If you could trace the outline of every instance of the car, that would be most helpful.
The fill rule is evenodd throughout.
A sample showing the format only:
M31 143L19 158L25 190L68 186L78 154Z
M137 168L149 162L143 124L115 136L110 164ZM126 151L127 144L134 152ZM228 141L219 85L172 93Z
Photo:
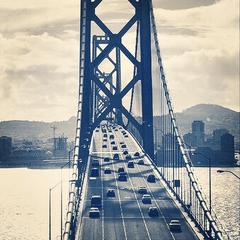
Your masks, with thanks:
M103 136L105 138L107 138L107 134L105 132Z
M107 193L107 197L115 197L115 190L113 189L108 189Z
M126 149L124 152L123 150L123 155L127 155L128 153L128 151Z
M169 225L170 231L175 232L181 232L181 225L179 220L174 219L170 221Z
M102 200L100 195L93 195L91 198L91 207L97 208L101 208L102 204Z
M159 211L157 207L149 207L148 211L148 215L151 217L158 217L159 215Z
M100 218L100 212L98 208L91 207L89 213L89 218Z
M118 173L125 172L124 167L119 167L118 169Z
M127 168L134 168L134 162L133 161L129 161L127 166L129 167Z
M93 159L92 162L92 166L94 167L98 167L99 165L99 161L97 159Z
M119 144L121 145L125 143L121 141Z
M128 138L128 135L126 134L123 136L126 138Z
M126 148L126 144L122 144L121 147L122 148Z
M118 131L117 127L116 129L115 127L115 131Z
M127 175L125 174L119 173L118 178L119 181L127 181Z
M99 129L96 129L96 132L99 132Z
M111 145L115 145L117 143L115 141L111 141Z
M139 152L135 152L134 155L135 157L139 157L140 155L140 153Z
M102 148L107 148L107 146L108 145L104 144L103 143Z
M93 177L99 177L99 169L97 168L93 168L92 167L90 176Z
M109 137L110 139L114 139L114 135L112 133Z
M144 165L144 161L145 160L142 159L138 160L138 165Z
M103 142L107 142L107 138L103 138Z
M109 157L105 157L104 160L104 162L110 162L110 158Z
M151 183L157 182L156 181L155 175L151 174L149 176L148 174L147 181Z
M151 204L151 196L148 194L144 194L142 197L142 202L145 204Z
M117 146L113 146L112 149L113 150L115 151L118 150Z
M111 169L109 167L105 167L104 172L104 174L111 174Z
M148 192L146 187L139 187L138 192L140 194L147 194Z
M132 158L130 154L127 154L125 158L127 160L131 160Z
M113 156L114 161L115 160L119 160L119 154L115 153Z

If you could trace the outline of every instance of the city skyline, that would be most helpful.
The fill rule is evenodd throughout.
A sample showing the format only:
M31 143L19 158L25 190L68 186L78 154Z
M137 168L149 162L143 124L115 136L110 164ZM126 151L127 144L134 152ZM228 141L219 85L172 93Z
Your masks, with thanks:
M21 0L14 4L5 1L0 4L1 19L0 28L0 42L2 47L0 65L0 81L1 85L0 94L0 105L1 109L0 120L22 119L51 121L58 120L65 120L76 114L78 81L79 15L79 4L75 1L45 1ZM176 111L179 112L193 105L204 103L217 104L239 112L238 76L239 46L238 16L238 4L237 0L205 1L197 1L185 0L179 5L178 1L169 2L161 0L154 10L157 22L160 43L168 84ZM99 9L99 14L103 15L111 8L109 24L123 21L130 16L128 4L119 7L116 1L107 2L107 10ZM119 13L114 16L117 8ZM132 40L130 36L126 41Z

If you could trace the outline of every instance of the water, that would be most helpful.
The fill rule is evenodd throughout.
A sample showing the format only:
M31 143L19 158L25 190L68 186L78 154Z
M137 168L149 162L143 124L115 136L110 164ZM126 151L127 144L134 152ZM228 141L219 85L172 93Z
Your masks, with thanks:
M0 240L44 240L48 239L48 198L49 188L60 182L61 177L61 170L39 170L19 168L13 169L0 169L0 223ZM219 218L234 240L239 239L239 214L240 210L239 197L239 183L235 177L227 173L219 174L215 171L218 169L212 168L212 185L213 205ZM52 190L52 240L60 239L60 183ZM200 182L206 195L208 194L208 168L196 168L196 172ZM66 208L68 186L67 181L69 178L69 170L63 169L63 192L64 212ZM233 171L239 175L239 169L227 169Z
M7 169L0 169L0 228L0 240L44 240L48 239L48 200L49 188L52 187L61 180L61 170L37 170L21 168L16 169L12 168ZM60 214L60 184L52 190L52 240L60 239ZM64 207L66 205L68 186L66 181L68 178L68 170L64 169L63 172L63 185Z
M224 228L228 233L233 240L240 240L240 181L230 173L220 173L222 174L216 173L218 169L231 171L240 176L240 168L212 168L212 203L213 209L216 213L218 218L224 227ZM198 178L206 197L209 194L208 189L208 168L195 168L195 173Z

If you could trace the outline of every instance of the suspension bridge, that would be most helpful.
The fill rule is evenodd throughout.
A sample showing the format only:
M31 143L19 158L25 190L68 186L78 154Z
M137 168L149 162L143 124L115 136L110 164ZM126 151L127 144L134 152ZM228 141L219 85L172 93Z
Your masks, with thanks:
M72 178L70 182L66 221L62 229L62 239L67 240L78 239L87 240L140 239L158 240L177 239L188 240L195 239L229 239L213 211L209 206L196 179L189 154L179 131L173 109L162 61L153 5L151 0L132 0L126 1L129 5L129 20L123 24L119 31L114 31L101 19L104 15L98 14L99 7L104 6L104 0L81 0L80 11L79 95ZM112 10L106 7L105 13ZM121 6L122 0L117 3Z

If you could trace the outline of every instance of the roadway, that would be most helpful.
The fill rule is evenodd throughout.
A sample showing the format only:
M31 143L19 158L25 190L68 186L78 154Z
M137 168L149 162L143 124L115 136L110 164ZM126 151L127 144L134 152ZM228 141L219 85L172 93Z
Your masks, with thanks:
M84 186L84 192L79 215L79 225L77 230L76 239L87 240L150 240L168 240L172 239L181 240L190 240L199 239L178 208L166 190L157 176L147 157L142 153L140 148L129 133L127 138L123 136L122 130L118 125L114 131L111 126L107 130L107 141L105 143L108 147L103 149L103 138L102 127L95 130L93 135L91 156L88 166L87 177ZM125 142L128 151L132 156L136 151L140 152L140 159L144 159L145 165L134 164L134 168L128 168L126 159L121 147L120 142ZM89 213L91 202L90 200L92 195L99 195L103 198L100 218L89 218ZM142 204L142 196L138 192L138 187L146 187L152 199L152 204ZM99 168L100 176L95 178L90 176L91 163L93 159L98 159L100 164ZM177 219L181 222L182 232L170 232L168 224L173 219ZM119 181L117 171L119 167L123 167L127 173L127 181L123 182ZM157 217L153 218L148 216L148 208L151 206L156 206L161 214ZM115 189L116 197L110 198L106 196L108 188ZM152 173L157 177L157 181L154 183L147 182L147 176ZM113 170L111 174L104 174L104 167L109 167ZM120 160L113 160L113 153L119 153ZM108 139L112 133L114 136L115 145L111 144L112 139ZM103 157L111 157L110 162L104 162ZM117 146L117 150L112 150L112 146ZM133 161L138 162L139 157Z

